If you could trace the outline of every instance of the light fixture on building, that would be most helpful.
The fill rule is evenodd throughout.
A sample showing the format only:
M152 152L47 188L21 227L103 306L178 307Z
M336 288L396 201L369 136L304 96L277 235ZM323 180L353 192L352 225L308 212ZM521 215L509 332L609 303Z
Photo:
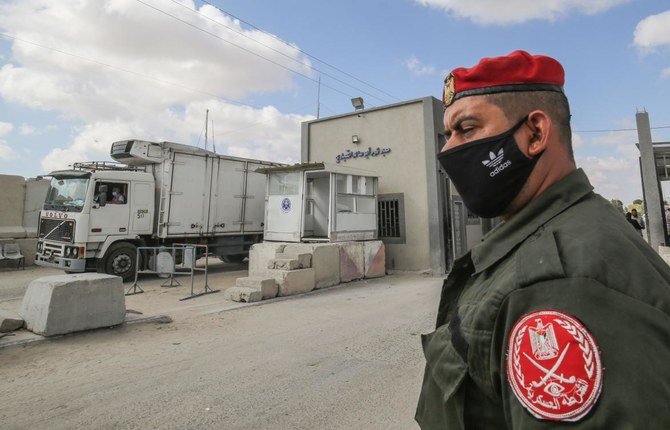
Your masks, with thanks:
M359 136L357 135L352 135L352 143L355 144L359 144L360 142Z
M358 97L350 99L353 107L354 107L355 111L362 110L364 109L364 101L362 97Z

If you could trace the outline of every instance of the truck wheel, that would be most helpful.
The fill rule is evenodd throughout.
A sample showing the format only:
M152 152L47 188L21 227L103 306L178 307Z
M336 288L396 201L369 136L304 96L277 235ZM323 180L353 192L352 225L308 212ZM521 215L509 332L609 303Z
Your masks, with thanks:
M246 259L247 255L248 254L235 254L231 255L228 255L220 257L221 260L227 263L242 263L245 257Z
M98 272L122 277L124 282L128 282L134 279L136 266L136 259L137 253L136 246L130 243L124 243L126 242L111 245L105 256L98 266Z

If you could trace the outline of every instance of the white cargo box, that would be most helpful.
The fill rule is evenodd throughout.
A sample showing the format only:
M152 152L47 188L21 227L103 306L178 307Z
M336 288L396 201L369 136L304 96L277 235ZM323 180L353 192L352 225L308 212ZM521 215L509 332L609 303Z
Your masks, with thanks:
M264 218L265 175L257 170L262 167L281 166L277 163L221 155L200 148L169 142L130 141L115 142L112 149L112 158L129 165L144 166L148 172L152 172L156 182L156 235L160 238L213 236L262 233Z

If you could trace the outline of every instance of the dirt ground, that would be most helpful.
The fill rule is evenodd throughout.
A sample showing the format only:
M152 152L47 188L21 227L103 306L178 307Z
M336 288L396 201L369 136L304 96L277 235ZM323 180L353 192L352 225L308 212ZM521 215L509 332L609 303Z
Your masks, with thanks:
M10 429L146 429L400 429L417 428L413 421L424 365L419 334L432 331L439 295L441 279L403 274L372 280L365 280L289 298L282 298L251 305L226 302L221 292L181 302L191 285L170 289L159 287L164 280L146 278L140 284L147 293L127 297L127 307L145 315L164 314L174 318L170 324L147 323L127 325L64 336L39 342L0 349L0 427ZM245 265L222 265L212 271L210 287L223 289L233 285L235 278L246 275ZM6 282L5 272L0 272L0 291L18 292L26 280ZM0 301L0 307L9 308L21 302L14 297Z

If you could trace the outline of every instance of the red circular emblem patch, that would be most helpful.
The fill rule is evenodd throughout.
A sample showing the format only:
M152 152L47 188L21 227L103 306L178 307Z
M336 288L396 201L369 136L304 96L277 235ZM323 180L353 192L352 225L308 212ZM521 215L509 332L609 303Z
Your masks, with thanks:
M541 310L526 314L515 323L510 333L507 354L507 377L515 395L524 407L536 418L555 421L577 421L588 413L599 397L602 386L602 367L598 348L593 336L580 322L570 315L554 310Z

